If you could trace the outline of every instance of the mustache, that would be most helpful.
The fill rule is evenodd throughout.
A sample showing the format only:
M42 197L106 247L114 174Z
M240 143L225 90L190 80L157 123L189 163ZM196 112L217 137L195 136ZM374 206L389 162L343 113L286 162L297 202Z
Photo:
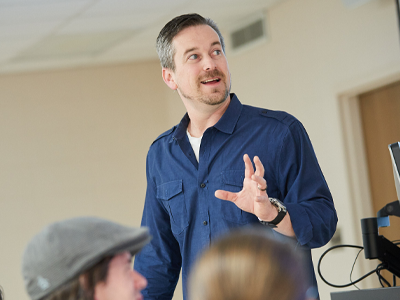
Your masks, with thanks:
M215 70L209 71L205 74L201 76L199 76L199 80L200 82L203 81L216 77L218 77L222 79L225 79L225 75L220 71L217 69L213 69Z

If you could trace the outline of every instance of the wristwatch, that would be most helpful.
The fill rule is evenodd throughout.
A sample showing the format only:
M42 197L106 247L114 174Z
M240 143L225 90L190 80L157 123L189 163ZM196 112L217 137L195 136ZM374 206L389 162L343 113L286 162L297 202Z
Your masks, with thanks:
M268 222L260 220L260 223L264 225L268 226L272 228L276 228L277 226L282 220L285 216L287 212L287 210L284 204L279 200L275 198L269 198L271 204L277 208L278 214L274 220Z

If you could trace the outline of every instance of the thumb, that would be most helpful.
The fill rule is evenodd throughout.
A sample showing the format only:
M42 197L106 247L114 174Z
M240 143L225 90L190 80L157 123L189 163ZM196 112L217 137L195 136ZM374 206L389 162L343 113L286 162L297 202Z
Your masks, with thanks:
M236 201L237 197L236 193L234 193L222 190L216 190L215 193L215 197L219 198L220 199L229 201L234 202Z

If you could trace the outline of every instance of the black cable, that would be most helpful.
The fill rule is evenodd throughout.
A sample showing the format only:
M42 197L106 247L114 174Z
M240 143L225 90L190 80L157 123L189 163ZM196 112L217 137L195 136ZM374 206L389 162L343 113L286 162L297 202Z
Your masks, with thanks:
M379 281L381 285L384 288L385 287L383 283L383 282L388 286L386 287L391 287L390 283L380 274L380 271L383 270L387 269L387 268L386 264L382 263L383 264L379 264L376 270L377 276L378 274Z
M396 287L397 286L396 281L396 276L397 275L393 274L393 287ZM396 245L400 245L400 239L396 239L398 240L393 240L392 243Z
M355 265L359 255L363 250L364 249L360 249L359 252L358 252L353 264L351 269L350 276L350 282L353 282L351 277L353 272L354 268ZM357 287L355 283L354 282L354 286L359 290L361 289Z
M365 247L354 245L350 245L344 244L346 245L337 245L330 248L325 251L321 256L318 262L318 268L317 266L318 273L321 279L328 285L333 287L340 288L348 287L352 285L359 289L355 284L375 273L377 274L380 283L383 288L384 286L383 281L389 287L391 287L390 283L380 274L380 271L388 268L384 262L380 264L373 270L369 272L355 281L352 281L351 277L354 267L359 255L364 248ZM354 261L350 274L350 283L343 285L338 285L332 284L325 279L322 275L321 270L321 263L324 256L331 251L338 248L345 248L343 247L356 248L360 249ZM391 241L396 245L400 245L400 239ZM393 286L396 286L396 279L393 273Z
M360 249L364 249L363 247L354 245L336 245L338 246L334 246L325 251L321 256L318 262L318 273L321 278L324 282L330 286L334 287L339 288L347 287L359 282L369 276L373 274L377 271L378 267L375 269L369 272L355 281L348 284L342 285L337 285L329 283L322 275L321 270L321 262L324 256L329 252L335 249L345 247L356 248Z
M379 282L382 288L383 287L384 287L382 280L383 277L382 276L380 273L381 272L377 270L377 273L376 271L378 278Z

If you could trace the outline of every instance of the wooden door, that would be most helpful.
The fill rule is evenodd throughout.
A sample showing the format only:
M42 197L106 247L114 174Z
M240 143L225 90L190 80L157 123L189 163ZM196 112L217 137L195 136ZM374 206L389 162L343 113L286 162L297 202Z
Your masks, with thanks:
M392 84L361 95L359 98L359 103L362 122L369 175L374 214L375 214L388 203L398 200L394 180L391 159L388 147L389 144L400 141L400 82ZM400 217L390 216L390 227L382 228L379 229L379 234L392 241L400 239ZM384 276L392 285L392 274L389 272L383 272ZM397 284L400 285L400 281L397 277Z

